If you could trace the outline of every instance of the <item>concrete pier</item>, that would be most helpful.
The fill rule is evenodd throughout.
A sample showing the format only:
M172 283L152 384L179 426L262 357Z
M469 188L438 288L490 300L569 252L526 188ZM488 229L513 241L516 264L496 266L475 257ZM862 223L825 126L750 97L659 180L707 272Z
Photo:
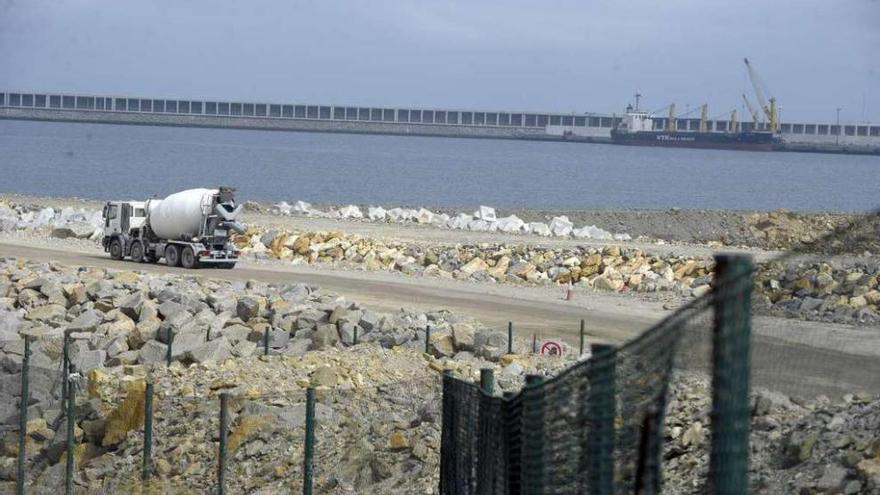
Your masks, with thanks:
M372 107L285 103L271 103L63 94L49 94L4 90L0 95L0 118L7 119L122 124L355 133L507 139L595 142L610 142L610 131L619 121L616 115L593 113L557 113L424 108ZM863 124L782 123L781 132L786 148L795 151L880 153L880 126ZM682 131L699 130L700 119L678 119L677 128ZM708 121L709 132L727 132L728 121ZM654 128L665 128L666 118L654 118ZM753 130L753 123L743 122L742 131Z

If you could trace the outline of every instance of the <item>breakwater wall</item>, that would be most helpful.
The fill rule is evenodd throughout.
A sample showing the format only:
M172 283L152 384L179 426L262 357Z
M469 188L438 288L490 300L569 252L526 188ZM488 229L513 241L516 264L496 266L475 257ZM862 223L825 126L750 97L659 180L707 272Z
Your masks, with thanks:
M224 128L456 137L595 142L610 142L610 130L620 121L616 115L595 113L551 113L520 111L494 111L424 108L405 108L244 102L38 93L0 91L0 119ZM781 132L785 150L848 153L880 153L880 125L855 124L782 123ZM676 124L679 131L697 131L700 127L700 119L679 119ZM708 132L728 132L729 121L708 121ZM664 128L665 118L654 118L655 128ZM742 130L747 131L756 128L752 123L742 122Z

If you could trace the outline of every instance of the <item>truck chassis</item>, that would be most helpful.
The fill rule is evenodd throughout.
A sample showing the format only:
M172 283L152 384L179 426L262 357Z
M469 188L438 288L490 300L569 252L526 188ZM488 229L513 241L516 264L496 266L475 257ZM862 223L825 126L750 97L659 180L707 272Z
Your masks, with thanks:
M121 234L114 234L104 237L102 242L105 252L109 253L112 259L121 260L127 257L136 262L155 263L164 256L167 266L180 266L190 269L211 266L218 268L229 269L233 268L238 260L239 252L220 249L212 249L199 242L167 241L151 242L141 237Z

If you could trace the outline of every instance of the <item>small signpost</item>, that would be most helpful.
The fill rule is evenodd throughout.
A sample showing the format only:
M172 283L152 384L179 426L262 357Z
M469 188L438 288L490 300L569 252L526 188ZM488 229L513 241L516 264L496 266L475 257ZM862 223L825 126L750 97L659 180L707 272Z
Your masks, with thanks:
M564 347L561 341L551 340L542 340L540 346L539 350L541 355L551 356L556 357L562 357L564 354Z

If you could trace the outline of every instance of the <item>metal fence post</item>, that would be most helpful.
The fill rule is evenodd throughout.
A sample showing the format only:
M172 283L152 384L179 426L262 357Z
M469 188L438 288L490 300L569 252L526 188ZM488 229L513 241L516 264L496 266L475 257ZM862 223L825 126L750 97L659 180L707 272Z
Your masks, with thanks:
M711 489L715 494L728 495L746 494L748 490L750 406L749 398L751 357L751 314L752 260L746 255L718 255L715 259L713 358L712 392L713 404L711 419L712 433L709 480Z
M527 375L525 387L523 391L522 431L523 441L521 461L522 479L522 494L527 495L539 494L543 493L545 481L544 434L544 378L540 375Z
M425 353L429 353L430 342L431 328L429 324L428 326L426 326L425 347L424 351Z
M149 480L151 476L152 463L151 460L153 409L153 391L154 385L151 383L146 383L144 408L145 410L144 419L144 437L143 454L142 481L146 484Z
M590 394L588 407L587 468L590 495L612 495L614 491L614 455L615 435L614 422L616 414L616 347L605 344L595 344L591 346L592 364L589 375Z
M168 328L168 342L166 352L166 366L170 367L172 360L173 351L172 349L174 337L174 332L172 328Z
M65 495L73 495L74 469L75 430L75 399L76 393L72 386L69 385L68 392L66 413L67 429L67 435L65 489Z
M271 327L267 326L264 333L264 339L263 345L264 343L264 356L268 356L269 352L269 348L270 330Z
M442 383L442 415L440 461L440 473L439 494L444 495L455 494L453 482L456 478L455 465L455 459L457 452L455 441L455 400L453 388L453 379L451 370L443 370Z
M228 424L228 393L220 393L220 424L218 458L218 482L217 491L218 495L225 495L225 490L226 466L227 456Z
M476 494L490 494L496 492L495 457L499 454L498 449L496 430L498 417L493 418L492 414L494 403L494 372L492 368L481 368L480 373L480 388L482 393L479 398L478 423L479 433L476 459Z
M312 495L313 489L314 462L315 422L315 403L316 401L315 390L312 386L307 389L306 400L305 442L304 449L303 484L303 495Z
M482 368L480 371L480 387L484 393L490 396L494 395L494 370L491 368Z
M69 385L68 381L69 369L69 347L70 337L69 333L65 328L63 335L63 349L62 372L62 399L66 399Z
M24 335L24 355L22 364L20 397L19 404L19 437L17 467L16 492L19 495L24 495L25 477L26 447L29 395L29 370L30 348L30 335Z
M513 354L513 327L512 322L508 322L508 339L507 354Z
M532 345L532 352L533 354L537 353L537 335L535 334L533 334Z
M584 351L585 335L585 323L584 319L580 319L580 334L579 353L579 357L583 355Z

